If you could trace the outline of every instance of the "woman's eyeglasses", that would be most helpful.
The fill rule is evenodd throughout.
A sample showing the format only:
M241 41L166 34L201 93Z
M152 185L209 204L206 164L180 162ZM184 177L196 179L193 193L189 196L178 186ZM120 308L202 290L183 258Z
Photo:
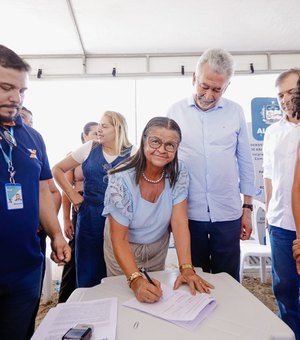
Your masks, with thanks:
M173 153L177 151L179 143L178 143L171 141L163 142L160 138L152 136L149 136L147 140L150 147L154 149L159 149L163 144L165 151Z
M16 140L9 130L5 130L3 133L0 129L0 134L3 139L7 142L10 147L17 147L17 143Z

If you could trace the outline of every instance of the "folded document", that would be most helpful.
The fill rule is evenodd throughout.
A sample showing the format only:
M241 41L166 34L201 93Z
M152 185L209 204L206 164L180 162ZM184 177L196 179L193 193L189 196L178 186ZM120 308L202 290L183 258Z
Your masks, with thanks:
M180 290L174 290L165 285L162 285L163 297L158 302L151 304L139 302L136 298L131 299L122 304L124 306L139 310L154 316L165 320L187 329L194 329L216 306L216 300L210 294L200 293L195 296L191 295L191 293Z

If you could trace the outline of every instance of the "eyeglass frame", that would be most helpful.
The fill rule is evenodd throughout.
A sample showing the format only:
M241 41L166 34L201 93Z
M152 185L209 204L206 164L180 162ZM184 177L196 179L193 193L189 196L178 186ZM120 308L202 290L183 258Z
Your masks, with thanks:
M174 153L178 150L179 144L179 142L169 142L171 141L163 142L159 137L153 136L147 136L147 142L149 146L153 149L158 149L163 145L166 152ZM155 138L161 144L157 147L154 147L150 145L149 139L152 139L150 138ZM175 149L171 151L172 150L167 150L166 145L167 144L171 145L171 144L175 146Z

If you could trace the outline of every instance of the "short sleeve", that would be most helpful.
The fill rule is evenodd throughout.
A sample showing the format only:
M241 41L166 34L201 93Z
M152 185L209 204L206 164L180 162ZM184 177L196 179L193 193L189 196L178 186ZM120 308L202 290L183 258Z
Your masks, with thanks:
M175 205L183 201L187 198L188 192L189 181L188 172L185 164L183 161L179 161L179 172L174 186L172 190L172 204Z
M129 225L133 217L133 203L132 196L124 180L123 176L124 172L109 175L109 181L107 189L105 195L104 205L104 209L102 215L106 217L110 214L117 222L125 226Z
M74 160L80 164L82 164L88 157L91 151L93 145L93 141L92 140L85 143L77 149L76 150L71 152L71 155Z
M46 147L42 137L41 138L41 142L42 158L42 163L40 176L40 180L47 180L52 178L52 174L50 168L50 167L46 150Z

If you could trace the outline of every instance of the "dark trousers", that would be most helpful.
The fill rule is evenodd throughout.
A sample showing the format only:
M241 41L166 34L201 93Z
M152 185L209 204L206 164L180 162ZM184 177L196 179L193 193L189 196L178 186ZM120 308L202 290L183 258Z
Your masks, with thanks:
M80 288L83 287L91 287L101 283L102 278L106 277L106 266L104 258L103 246L104 240L104 231L105 219L101 214L103 210L103 206L95 206L89 203L85 200L81 205L78 214L78 219L76 229L76 287Z
M189 220L189 226L191 238L191 246L192 262L194 266L201 267L204 272L215 273L225 272L229 274L239 282L240 252L240 242L241 222L241 218L236 220L223 222L205 222Z
M26 340L30 339L33 333L32 324L32 320L36 318L37 307L40 298L42 267L42 265L32 272L27 273L23 275L22 279L16 281L9 284L3 285L0 284L0 340Z
M74 235L73 240L69 241L69 245L71 249L71 257L70 261L66 264L64 266L60 288L58 303L66 302L69 297L76 288L76 277L75 254L75 242L76 228L77 218L77 214L72 205L72 223L74 227Z
M40 293L39 298L36 305L35 311L32 318L31 323L30 329L30 333L33 333L35 329L35 319L38 312L41 296L42 292L44 276L45 275L46 263L46 241L47 235L43 229L40 229L37 233L40 239L40 245L41 253L42 253L44 257L42 267L42 273L40 281Z

